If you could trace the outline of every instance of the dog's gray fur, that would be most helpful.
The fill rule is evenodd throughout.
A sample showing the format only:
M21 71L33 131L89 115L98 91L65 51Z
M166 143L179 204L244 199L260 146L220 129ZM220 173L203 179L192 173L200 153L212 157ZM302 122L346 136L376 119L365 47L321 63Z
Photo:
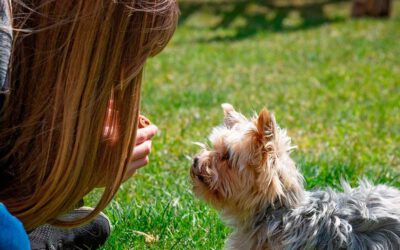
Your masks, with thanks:
M290 209L286 208L270 207L259 213L252 227L253 237L258 237L259 248L265 248L265 243L269 249L346 249L396 250L400 249L400 190L383 185L373 186L366 181L362 181L360 186L352 190L347 183L343 183L344 193L337 193L331 190L306 192L304 201L296 207Z

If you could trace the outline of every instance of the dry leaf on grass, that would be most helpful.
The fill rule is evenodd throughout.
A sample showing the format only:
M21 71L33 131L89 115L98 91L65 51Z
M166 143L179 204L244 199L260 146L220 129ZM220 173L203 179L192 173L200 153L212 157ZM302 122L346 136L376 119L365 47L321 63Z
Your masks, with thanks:
M159 238L156 234L156 236L149 234L139 231L133 230L132 232L138 235L144 236L145 242L148 243L153 243L158 241L159 239Z

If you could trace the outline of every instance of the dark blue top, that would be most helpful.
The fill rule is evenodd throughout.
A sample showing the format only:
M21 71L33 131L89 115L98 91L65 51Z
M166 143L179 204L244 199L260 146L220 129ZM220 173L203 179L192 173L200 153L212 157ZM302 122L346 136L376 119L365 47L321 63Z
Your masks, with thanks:
M15 217L10 214L4 205L0 202L0 250L25 250L30 249L30 243L26 232L21 222Z

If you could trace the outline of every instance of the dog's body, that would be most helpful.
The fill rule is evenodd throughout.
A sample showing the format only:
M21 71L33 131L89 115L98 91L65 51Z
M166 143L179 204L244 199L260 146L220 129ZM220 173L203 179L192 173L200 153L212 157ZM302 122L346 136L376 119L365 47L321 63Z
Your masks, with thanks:
M294 208L280 207L267 207L254 216L245 227L236 224L238 231L231 236L228 242L228 249L352 249L400 249L400 191L383 185L374 187L366 182L356 189L350 189L346 184L345 193L336 193L331 190L325 191L306 192L304 201Z
M225 125L214 129L210 137L213 147L209 150L204 150L195 158L191 173L195 193L221 211L223 217L236 231L228 238L226 249L377 249L400 249L400 190L383 185L373 186L364 180L358 188L352 189L343 181L344 193L337 193L331 190L323 191L304 191L303 179L289 155L291 147L290 140L285 131L278 127L273 116L263 109L259 116L250 121L237 112L229 105L223 105L225 112Z

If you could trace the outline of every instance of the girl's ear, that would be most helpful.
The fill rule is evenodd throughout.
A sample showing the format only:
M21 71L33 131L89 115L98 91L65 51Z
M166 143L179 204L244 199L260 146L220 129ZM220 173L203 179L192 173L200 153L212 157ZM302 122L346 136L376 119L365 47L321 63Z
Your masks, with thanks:
M227 128L232 128L234 124L235 124L241 121L246 121L246 118L242 115L234 110L233 106L231 104L225 103L221 105L224 111L224 124L225 124Z
M257 119L257 127L258 133L262 135L264 137L268 138L274 135L274 119L270 112L265 108L263 108L260 112Z

